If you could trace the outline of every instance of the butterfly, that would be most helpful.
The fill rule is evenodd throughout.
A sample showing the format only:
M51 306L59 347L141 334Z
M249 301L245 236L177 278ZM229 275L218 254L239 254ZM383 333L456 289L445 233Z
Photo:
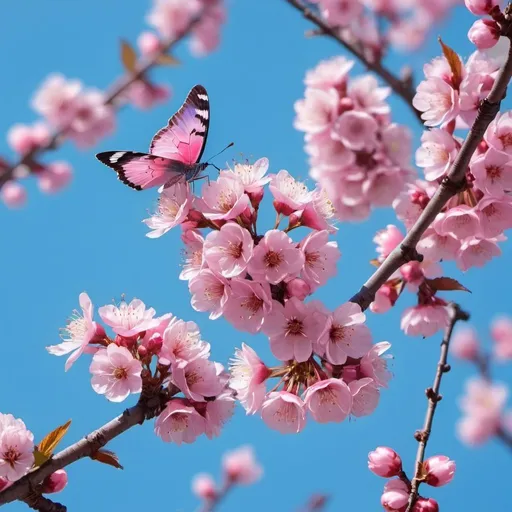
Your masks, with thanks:
M200 162L205 146L209 128L210 114L209 99L206 89L200 85L196 85L190 91L185 101L179 110L169 119L168 124L157 132L151 142L149 153L126 151L109 151L96 154L96 158L117 172L119 180L135 190L142 190L162 185L168 187L182 181L191 182L204 177L200 174L211 164Z

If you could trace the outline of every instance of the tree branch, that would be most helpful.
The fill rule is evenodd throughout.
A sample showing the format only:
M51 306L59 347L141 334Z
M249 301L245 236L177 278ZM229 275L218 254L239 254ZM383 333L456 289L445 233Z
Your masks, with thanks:
M147 417L154 411L154 406L146 401L139 401L135 406L126 410L122 414L88 435L74 444L61 451L39 467L17 481L0 493L0 506L16 500L21 500L29 503L34 488L52 473L96 452L110 441L124 432L138 424L142 424ZM58 510L50 509L38 508L37 510Z
M135 73L128 72L113 84L107 92L104 101L104 105L111 105L116 108L115 100L135 82L141 78L154 67L162 56L166 54L187 36L203 17L208 8L205 8L196 16L192 18L182 33L174 38L163 41L161 49L154 55L146 59L142 59L138 64ZM66 137L66 133L72 121L67 125L55 132L47 144L36 148L21 157L17 162L13 164L4 171L0 173L0 189L9 181L13 178L14 173L17 168L23 165L27 165L35 159L48 151L57 149L64 141Z
M330 26L326 23L310 9L303 4L298 0L284 0L289 4L303 14L304 18L315 24L319 30L314 32L316 36L320 33L327 35L339 43L355 57L363 63L367 68L375 73L391 87L393 91L403 99L411 109L416 117L422 125L421 112L414 107L412 102L415 92L415 90L409 80L402 80L396 76L390 71L379 61L371 61L361 50L345 39L340 34L337 28Z
M469 314L465 312L455 303L448 304L449 321L441 346L440 358L438 363L433 385L432 387L427 389L426 393L428 400L428 405L424 425L421 431L416 432L415 436L419 443L418 448L415 465L415 475L411 482L411 488L408 505L406 511L407 512L411 511L418 496L418 489L424 477L423 470L423 464L425 451L431 432L437 404L442 398L439 392L441 384L442 376L450 370L450 366L447 364L449 345L454 327L457 321L461 320L466 321L469 319Z
M374 299L377 291L390 277L397 270L404 264L412 260L422 261L423 257L416 251L416 247L422 236L448 201L448 200L466 187L466 173L470 160L490 123L496 116L500 108L501 100L505 97L507 86L512 75L512 47L509 39L509 49L507 59L486 99L482 101L476 118L448 174L441 183L438 189L404 239L401 245L391 252L382 264L350 300L360 305L364 311Z

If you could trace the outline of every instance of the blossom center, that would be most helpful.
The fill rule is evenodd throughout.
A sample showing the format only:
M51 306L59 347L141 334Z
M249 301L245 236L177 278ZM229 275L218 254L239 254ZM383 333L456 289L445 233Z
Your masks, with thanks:
M282 263L283 259L282 255L280 253L270 250L266 253L264 260L266 266L270 268L273 268L278 266Z
M228 254L230 254L233 258L238 259L242 256L243 252L243 242L240 241L238 244L230 242L229 242L227 250Z
M508 133L502 134L504 135L499 136L499 138L503 145L504 149L509 148L507 147L512 146L512 133L506 132Z
M113 374L114 378L118 380L123 380L127 379L128 376L126 368L125 368L119 367L121 368L115 368Z
M76 341L84 339L87 331L87 323L83 317L76 311L74 311L66 327L61 330L61 337L64 341L68 340Z
M16 463L20 456L20 453L13 447L9 447L4 453L3 451L2 458L13 468L14 468Z
M217 283L212 283L208 286L206 286L204 290L204 294L207 300L211 301L212 300L216 300L222 297L224 293L224 285L219 282L215 282Z
M318 251L316 252L306 252L305 255L305 260L307 265L311 267L316 265L316 263L321 259L321 255Z
M486 167L487 175L488 178L493 179L500 178L501 176L501 167L492 165L494 166L492 166Z
M175 432L184 432L188 427L188 415L184 413L175 413L174 415L173 413L172 431Z
M287 324L286 335L304 335L303 329L303 325L302 321L296 318L292 318L290 319L289 319Z
M218 198L218 208L222 211L226 213L230 211L232 209L233 205L233 201L230 193L229 192L221 191Z
M241 304L243 308L251 312L251 316L259 311L263 306L263 300L255 295L254 293L253 295L245 299Z
M198 383L198 382L202 381L202 378L200 374L199 374L195 371L189 371L191 372L186 372L185 376L187 384L191 386Z
M339 325L333 325L330 330L329 334L332 341L332 342L337 343L342 342L345 337L345 329L343 326Z

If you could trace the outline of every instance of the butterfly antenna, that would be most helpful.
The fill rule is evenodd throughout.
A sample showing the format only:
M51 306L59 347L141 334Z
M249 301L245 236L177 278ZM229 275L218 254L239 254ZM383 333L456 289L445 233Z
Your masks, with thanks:
M226 150L234 145L234 142L229 143L226 147L216 154L211 157L207 160L206 159L206 163L209 163L209 159L210 160L216 157L222 153ZM209 164L211 165L218 169L214 164Z

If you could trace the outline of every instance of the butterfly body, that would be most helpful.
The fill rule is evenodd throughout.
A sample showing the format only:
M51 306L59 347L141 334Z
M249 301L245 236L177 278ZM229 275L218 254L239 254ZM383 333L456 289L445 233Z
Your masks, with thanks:
M95 155L101 162L117 171L119 180L137 191L158 186L170 186L181 181L188 182L198 179L209 164L199 162L205 146L208 133L210 113L208 96L204 86L196 85L191 90L182 106L175 115L170 118L167 125L156 133L151 142L149 153L126 151L112 151L100 153Z

